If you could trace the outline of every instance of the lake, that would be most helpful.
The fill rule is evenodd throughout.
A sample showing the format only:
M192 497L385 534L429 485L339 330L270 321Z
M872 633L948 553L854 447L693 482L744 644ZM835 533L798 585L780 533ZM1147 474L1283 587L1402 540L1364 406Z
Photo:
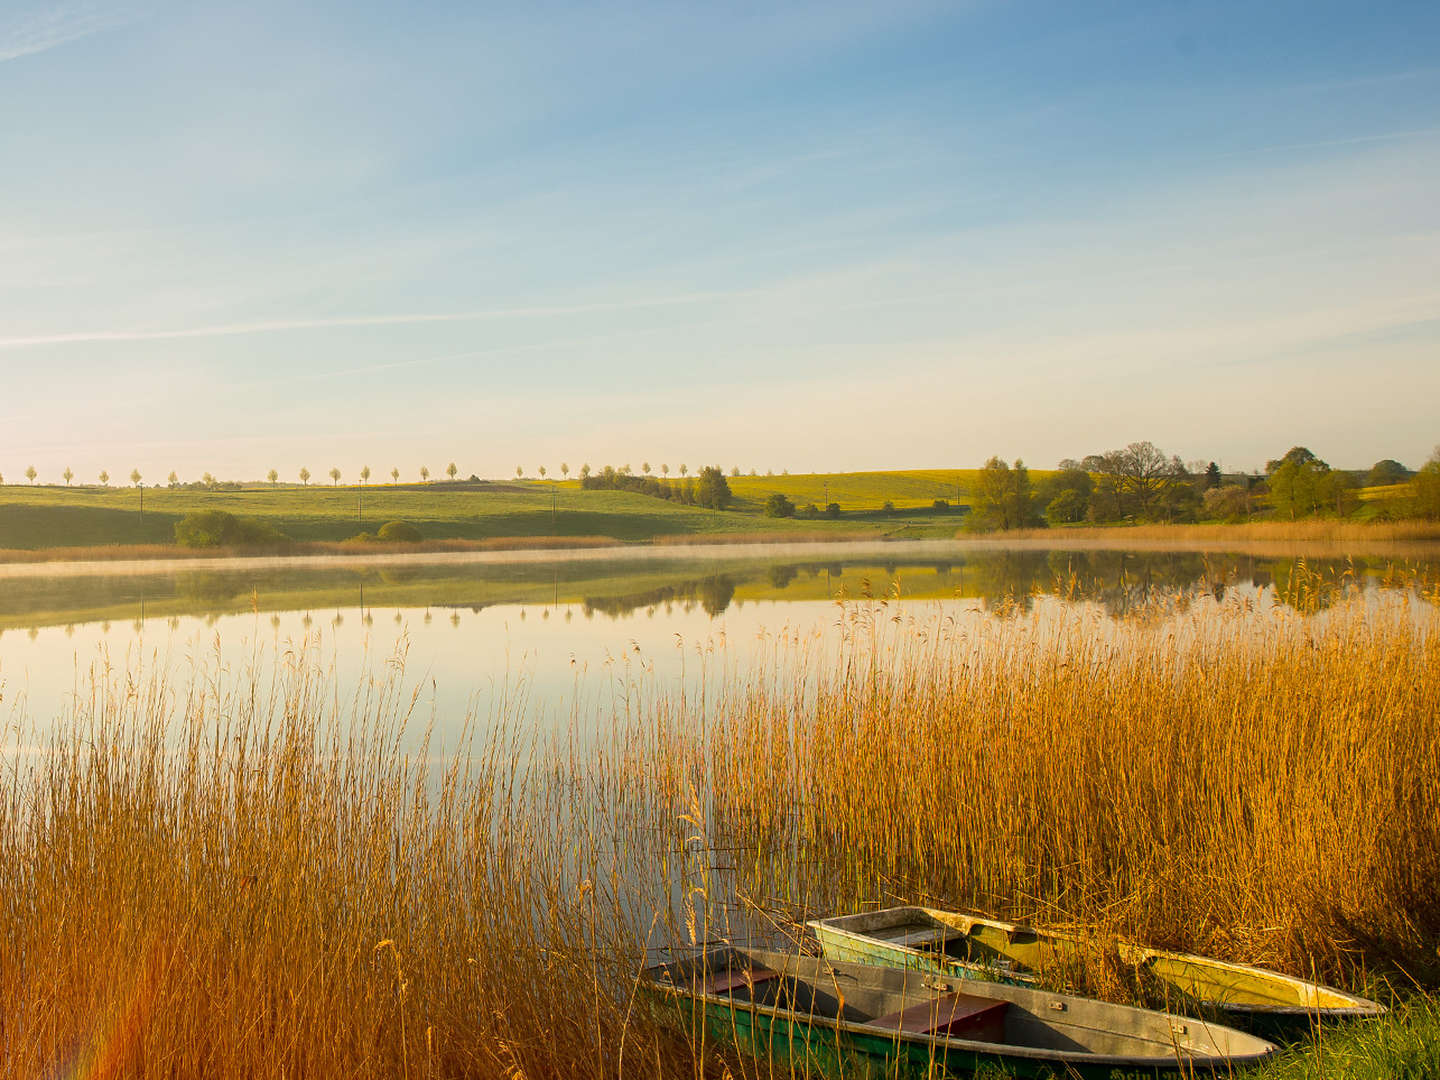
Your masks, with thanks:
M421 703L443 740L470 714L482 716L519 701L539 724L609 709L639 694L678 688L716 698L743 673L798 647L822 658L849 644L875 610L913 622L1048 616L1061 610L1115 620L1184 610L1196 604L1248 604L1259 620L1268 612L1321 607L1344 584L1377 594L1387 585L1411 589L1436 579L1440 554L1422 549L1375 554L1289 551L1073 550L1036 545L1000 547L966 541L775 546L723 546L461 554L360 561L244 559L109 565L30 564L0 567L0 714L40 724L67 711L97 670L162 672L179 686L195 671L235 671L299 649L329 665L343 688L391 669L402 656L406 678L423 688Z

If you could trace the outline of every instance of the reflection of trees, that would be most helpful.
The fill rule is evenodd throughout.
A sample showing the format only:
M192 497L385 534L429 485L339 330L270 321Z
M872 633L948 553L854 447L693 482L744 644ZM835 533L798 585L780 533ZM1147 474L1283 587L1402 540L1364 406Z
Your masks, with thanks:
M712 617L723 613L733 601L736 588L736 580L730 574L717 574L699 580L610 597L588 597L582 600L587 617L596 612L613 616L628 615L641 608L650 608L658 605L698 600L703 609Z
M748 582L783 591L803 579L834 578L834 587L860 574L859 595L869 595L866 586L876 591L912 566L931 568L947 577L966 596L980 597L992 611L1029 612L1039 594L1099 603L1113 617L1125 616L1152 604L1182 601L1204 594L1222 601L1230 587L1248 582L1260 588L1274 580L1283 600L1295 568L1293 561L1275 560L1261 565L1255 558L1186 552L1085 551L1000 549L973 553L953 562L815 562L773 562L736 566L669 585L610 596L585 597L585 610L618 616L674 602L697 603L712 617L726 611L734 601L737 588ZM1338 575L1346 565L1336 562L1331 569Z
M769 582L773 588L782 589L786 587L794 580L798 573L799 567L792 564L777 564L770 567L768 573Z
M1148 604L1193 596L1198 588L1222 598L1225 584L1234 573L1214 566L1205 554L1190 552L1151 552L1095 551L1091 552L1052 552L1049 560L1054 580L1054 591L1060 596L1099 602L1111 616L1122 616Z
M964 594L982 597L988 608L1027 612L1033 605L1035 591L1049 586L1051 578L1046 551L1012 549L977 553L961 561L959 571Z
M223 607L247 589L249 583L234 576L199 572L176 576L176 594L194 604Z
M614 596L586 597L581 601L587 616L597 612L615 617L628 615L641 608L693 598L695 590L694 583L666 586Z
M722 574L707 579L701 582L697 590L699 599L704 610L713 617L724 612L733 599L735 591L735 583L730 576Z
M999 550L976 553L966 558L957 569L964 594L982 597L990 608L1024 612L1032 608L1034 595L1043 593L1071 600L1099 602L1111 616L1125 615L1148 603L1193 595L1198 586L1220 598L1235 572L1217 569L1205 554L1180 552L1068 551Z
M1094 553L1095 599L1099 601L1111 616L1124 615L1144 605L1191 594L1199 583L1207 579L1207 565L1205 557L1199 553L1104 552Z
M1036 595L1099 603L1111 616L1122 616L1156 603L1184 602L1201 596L1221 601L1235 588L1273 589L1276 601L1309 612L1332 606L1350 585L1413 586L1419 575L1433 576L1435 561L1402 567L1385 558L1315 559L1157 551L1004 550L999 548L955 555L875 558L846 559L839 548L812 561L777 559L688 560L671 563L637 559L433 568L420 565L317 569L286 567L246 572L181 569L161 575L8 579L0 590L0 622L12 625L88 622L119 611L128 620L140 610L160 617L177 611L203 615L249 608L253 590L290 610L380 603L386 608L440 606L477 612L494 604L583 602L585 614L629 615L638 609L700 606L712 617L728 610L745 588L780 599L833 597L843 589L848 596L887 595L891 581L912 572L920 595L981 597L992 610L1029 611Z

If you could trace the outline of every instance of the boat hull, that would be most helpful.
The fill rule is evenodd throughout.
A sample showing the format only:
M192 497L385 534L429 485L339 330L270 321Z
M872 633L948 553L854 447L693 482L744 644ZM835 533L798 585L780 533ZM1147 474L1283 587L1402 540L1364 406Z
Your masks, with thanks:
M1004 1070L1002 1075L1046 1080L1134 1080L1194 1075L1190 1067L1088 1063L1057 1065L971 1049L901 1042L883 1035L832 1028L789 1017L777 1017L712 1003L705 1006L706 1025L711 1038L733 1043L739 1051L760 1060L785 1061L805 1074L871 1080L935 1080L942 1076L969 1077L987 1066Z
M733 1044L743 1052L800 1073L852 1077L928 1077L970 1075L987 1065L1019 1077L1082 1077L1112 1080L1125 1078L1187 1076L1249 1064L1273 1053L1272 1044L1230 1029L1133 1008L1035 990L953 980L883 968L726 947L644 973L650 988L668 998L693 1036Z
M1017 986L1065 983L1064 973L1083 965L1087 943L1078 937L932 908L908 907L810 922L827 959L883 965L968 979L984 979ZM1383 1005L1339 990L1263 969L1121 942L1115 947L1116 955L1141 979L1162 993L1168 1008L1206 1016L1265 1037L1289 1041L1306 1035L1317 1024L1379 1016L1386 1011ZM945 949L920 947L885 937L886 929L926 923L953 931Z

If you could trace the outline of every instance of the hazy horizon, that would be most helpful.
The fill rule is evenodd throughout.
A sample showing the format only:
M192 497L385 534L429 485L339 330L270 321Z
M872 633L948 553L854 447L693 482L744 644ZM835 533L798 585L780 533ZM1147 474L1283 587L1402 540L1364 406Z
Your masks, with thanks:
M1175 454L1249 472L1298 443L1346 469L1393 457L1417 469L1440 441L1440 64L1440 9L1430 5L796 4L773 10L664 5L507 7L24 0L0 13L0 276L0 475L13 484L34 464L43 482L110 477L261 479L373 468L373 482L457 463L462 476L662 462L795 472L978 467L992 453L1039 468L1146 439Z

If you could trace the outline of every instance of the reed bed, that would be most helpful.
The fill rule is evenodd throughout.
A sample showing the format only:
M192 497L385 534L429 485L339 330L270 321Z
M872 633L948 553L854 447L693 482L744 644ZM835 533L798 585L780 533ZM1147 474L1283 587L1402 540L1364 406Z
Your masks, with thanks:
M301 650L243 674L199 666L186 686L97 667L77 710L48 735L15 732L0 816L0 1074L15 1077L579 1076L620 1074L623 1054L647 1053L633 1071L694 1074L624 993L637 961L627 903L614 884L629 855L614 821L631 799L626 777L612 776L602 799L563 752L512 726L512 712L447 753L432 744L399 677L382 678L344 699L314 654Z
M0 805L0 1070L13 1077L752 1076L756 1067L674 1030L635 988L635 973L657 947L717 937L788 937L806 915L912 899L1064 923L1356 984L1379 974L1433 985L1440 973L1440 615L1413 590L1382 602L1352 592L1311 615L1200 600L1169 605L1117 624L1092 609L1045 602L974 618L877 599L836 605L840 646L777 633L767 660L718 688L628 687L598 717L574 712L553 738L540 735L523 692L472 723L458 744L440 745L401 658L348 695L304 645L231 672L201 661L180 678L97 667L70 715L11 728Z
M785 690L752 696L717 746L716 789L732 826L758 847L782 842L815 864L800 906L923 901L1082 927L1351 983L1363 978L1366 966L1387 961L1434 980L1440 927L1440 642L1434 605L1421 600L1373 606L1351 596L1320 616L1275 610L1254 618L1239 605L1202 604L1113 624L1057 604L1027 616L983 622L961 633L877 630L880 652L826 680L812 701ZM1325 590L1306 593L1317 607L1328 601Z
M1006 538L1048 539L1060 546L1072 539L1106 539L1126 544L1135 539L1186 541L1249 541L1273 543L1340 543L1351 544L1440 541L1440 522L1415 520L1357 522L1326 518L1315 518L1297 521L1267 520L1239 523L1165 524L1155 523L1119 526L1082 526L1051 529L1022 529L991 535ZM960 538L974 535L961 531Z
M195 548L172 544L118 544L52 547L32 549L0 548L0 563L26 563L100 561L211 559L228 556L235 557L317 555L336 555L486 551L585 549L626 546L624 541L606 536L541 536L493 537L482 539L455 538L426 540L408 543L353 540L331 541L286 541L277 545L255 546L240 545L217 548Z

